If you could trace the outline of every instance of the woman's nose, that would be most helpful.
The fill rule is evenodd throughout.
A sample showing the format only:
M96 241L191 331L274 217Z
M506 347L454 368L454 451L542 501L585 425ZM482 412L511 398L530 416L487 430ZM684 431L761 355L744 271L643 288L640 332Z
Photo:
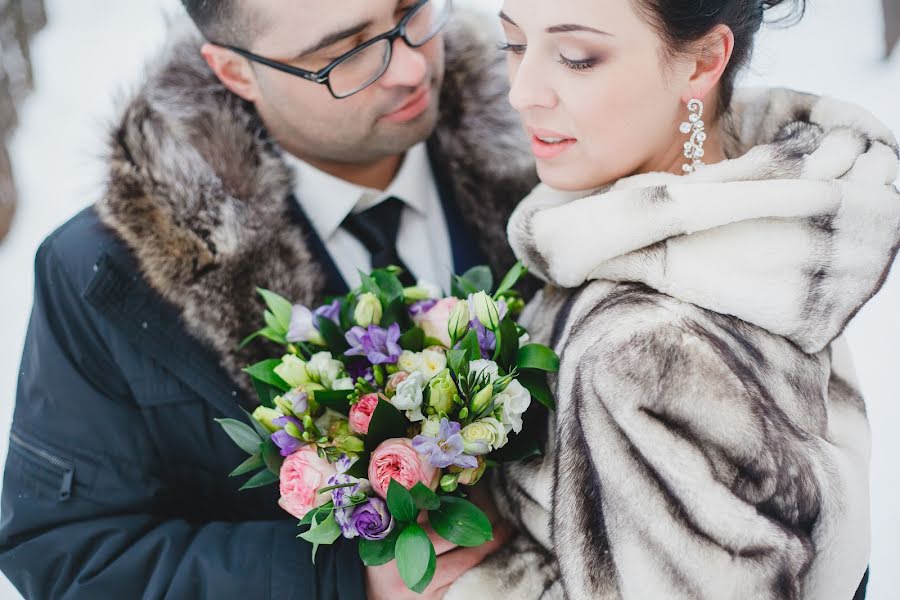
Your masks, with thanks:
M510 70L510 85L509 100L514 109L522 113L534 108L554 108L558 101L557 93L549 83L546 70L539 69L535 60L530 60L527 51L518 64Z

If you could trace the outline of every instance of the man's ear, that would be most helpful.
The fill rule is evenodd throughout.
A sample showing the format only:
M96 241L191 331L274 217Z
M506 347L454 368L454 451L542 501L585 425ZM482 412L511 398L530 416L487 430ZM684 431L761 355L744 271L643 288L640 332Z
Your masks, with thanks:
M247 101L254 102L259 96L259 90L253 69L249 61L230 50L210 43L205 43L201 48L201 54L211 69L226 88Z
M731 29L725 25L718 25L699 42L697 47L694 71L689 80L689 97L682 99L686 102L691 98L706 98L720 81L723 74L730 61L734 48L734 35Z

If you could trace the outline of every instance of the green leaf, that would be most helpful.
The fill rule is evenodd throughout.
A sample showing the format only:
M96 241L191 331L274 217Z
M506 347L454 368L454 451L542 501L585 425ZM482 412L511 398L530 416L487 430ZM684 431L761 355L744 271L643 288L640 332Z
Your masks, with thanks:
M352 477L359 479L368 477L368 473L369 459L367 455L364 455L354 462L346 474Z
M388 507L393 517L400 522L410 522L415 520L418 512L413 497L409 491L394 479L392 479L388 487L387 500Z
M496 299L513 288L518 282L527 272L528 270L523 263L517 262L504 277L494 295L494 299Z
M429 511L429 521L436 532L446 540L463 547L476 547L493 539L492 526L486 515L472 503L459 497L447 495L443 497L441 506L437 510Z
M281 359L268 359L245 368L244 371L254 379L273 386L283 391L288 391L292 388L273 370L282 363Z
M253 455L232 471L229 475L229 477L234 477L243 475L264 466L264 462L260 454L258 453Z
M421 580L409 589L418 594L422 594L432 581L436 570L436 555L433 544L431 544L431 550L429 554L429 560L427 569Z
M468 373L468 368L467 351L462 349L455 349L449 351L447 354L448 364L453 373L459 378L465 378Z
M560 364L560 360L554 351L546 346L539 344L527 344L519 349L516 358L516 365L521 369L533 369L551 372L558 372Z
M282 325L270 310L266 310L264 313L264 320L268 328L274 332L284 335L287 333L287 329L283 329Z
M340 327L332 321L320 315L317 322L319 331L326 343L327 348L336 356L343 354L343 353L350 348Z
M262 405L268 408L275 408L274 399L283 393L281 389L258 380L254 378L251 378L251 382Z
M386 564L395 558L395 546L399 534L396 528L389 536L382 540L371 540L361 539L359 543L359 555L364 565L368 567L378 566Z
M348 416L350 409L349 400L352 390L321 390L313 392L315 402L320 405L331 409Z
M397 276L385 270L378 270L371 274L381 292L379 299L385 307L397 300L403 300L404 296L404 289L402 284Z
M522 370L516 377L520 384L527 389L533 398L534 398L549 410L555 410L555 402L552 391L547 381L547 377L545 373L540 371L526 370Z
M311 522L311 528L306 532L297 536L314 544L322 544L326 545L334 543L340 537L341 533L340 527L334 519L333 512L330 512L323 522L316 524Z
M270 436L263 442L262 455L265 465L271 472L277 476L281 475L280 474L281 467L284 461L284 457L281 456L279 447L273 441Z
M419 481L409 492L416 506L419 510L434 510L441 506L441 502L440 497Z
M493 286L493 276L489 267L482 265L471 268L462 275L462 279L469 283L475 291L483 291L489 294Z
M498 354L498 363L505 372L509 373L514 365L516 361L519 348L519 338L517 326L513 320L507 315L500 323L499 334L499 340L500 346Z
M321 522L324 518L318 520L317 515L332 511L331 510L334 506L333 501L329 501L329 502L317 508L311 509L303 518L299 523L299 526L310 525L314 517L317 523Z
M271 433L260 423L254 418L253 418L252 414L245 409L241 408L242 412L246 415L248 420L253 428L262 440L268 439L271 437Z
M401 331L410 329L411 321L408 312L408 308L404 300L401 298L386 304L383 304L384 308L383 315L380 326L387 329L392 324L397 323L400 327Z
M460 299L467 299L470 294L473 294L479 291L472 283L457 275L453 275L451 283L451 294Z
M466 357L468 361L473 361L481 359L482 357L481 351L478 340L477 333L474 329L470 329L463 339L460 343L460 348L466 351Z
M406 332L400 337L398 342L401 348L413 352L419 352L424 349L425 335L424 330L420 327L414 327Z
M395 407L383 399L379 401L370 421L368 432L365 439L365 448L367 452L372 452L379 444L388 439L393 438L406 437L406 419Z
M430 581L430 577L424 586L420 586L428 574L431 561L435 556L435 550L425 531L415 523L410 523L399 535L396 543L395 550L398 570L405 584L411 589L420 587L424 589Z
M371 293L380 297L381 293L381 290L374 278L369 274L359 270L359 272L361 283L360 289L362 293Z
M249 425L233 419L215 419L215 421L221 425L232 441L248 454L252 455L258 452L260 443L263 441L254 429Z
M244 490L266 486L279 481L279 478L268 470L262 470L245 483L239 490Z
M281 327L280 331L285 333L289 330L292 310L292 306L289 301L275 293L258 287L257 291L263 298L276 323Z

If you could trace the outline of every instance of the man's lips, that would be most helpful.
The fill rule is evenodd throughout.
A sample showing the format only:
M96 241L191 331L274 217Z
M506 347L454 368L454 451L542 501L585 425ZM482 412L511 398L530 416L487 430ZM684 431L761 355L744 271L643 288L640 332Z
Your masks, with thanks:
M431 88L426 86L420 91L416 93L401 106L384 117L386 120L396 122L407 122L421 115L431 104Z

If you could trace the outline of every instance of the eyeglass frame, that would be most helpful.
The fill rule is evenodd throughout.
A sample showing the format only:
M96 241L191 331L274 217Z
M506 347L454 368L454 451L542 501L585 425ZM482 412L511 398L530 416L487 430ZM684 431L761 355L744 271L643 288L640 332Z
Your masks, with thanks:
M398 39L402 39L407 46L414 49L422 47L434 39L446 26L453 9L453 0L447 0L448 9L448 16L440 26L424 41L418 44L413 44L407 36L407 27L409 23L431 0L421 0L413 6L394 28L369 40L338 57L321 70L315 72L307 70L261 56L247 50L232 45L209 42L215 45L232 51L250 60L288 74L293 75L312 82L325 85L333 97L338 100L347 98L369 87L381 78L389 67L393 56L393 44ZM341 64L376 44L385 40L389 42L387 57L384 63L382 72L369 83L345 96L338 96L331 87L330 74Z

